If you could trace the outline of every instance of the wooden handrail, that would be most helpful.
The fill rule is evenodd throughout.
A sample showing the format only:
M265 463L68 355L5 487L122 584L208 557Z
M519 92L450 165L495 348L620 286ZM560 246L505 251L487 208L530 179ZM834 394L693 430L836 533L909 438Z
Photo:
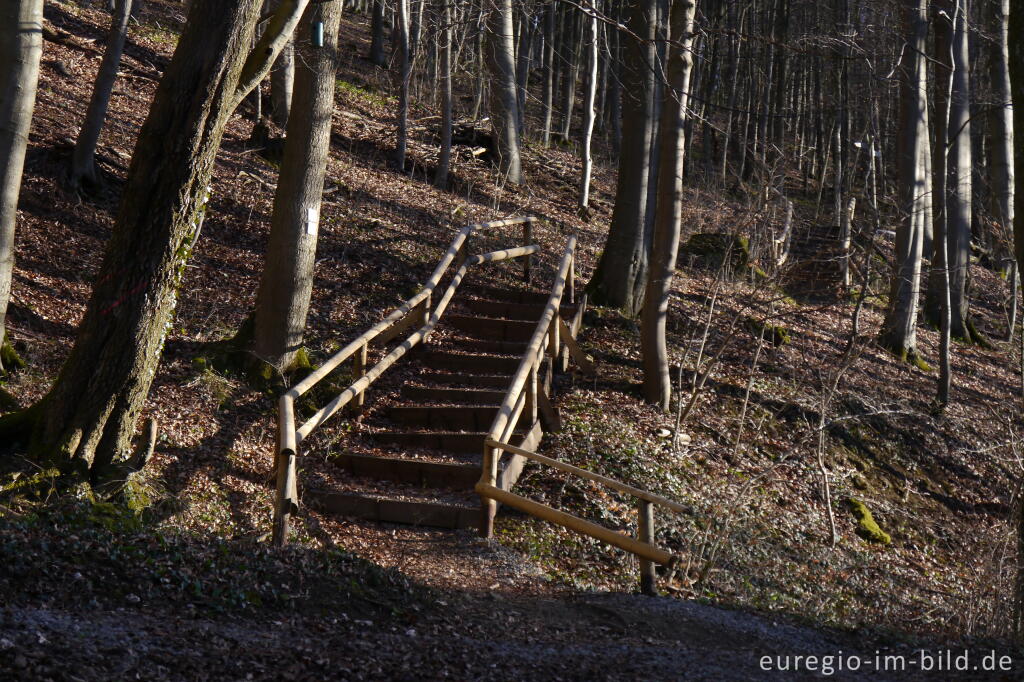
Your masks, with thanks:
M489 446L517 454L559 470L567 472L598 483L632 496L669 509L676 512L684 513L688 511L685 506L663 497L573 465L547 457L531 451L488 438L486 442Z
M654 518L653 505L658 505L676 512L687 512L685 507L671 500L607 477L489 437L485 441L485 448L491 451L506 451L568 473L576 475L638 498L638 538L634 539L600 525L501 489L482 480L476 484L475 489L482 499L490 499L509 505L534 516L608 543L632 553L640 559L641 590L646 594L657 594L655 564L670 565L679 558L659 548L655 545Z
M570 279L577 239L575 235L569 237L546 305L522 356L519 365L488 433L487 439L505 441L515 428L507 428L521 414L520 398L527 381L538 366L546 345L546 339L551 331L567 283ZM485 445L480 485L496 486L498 470L498 452L494 447ZM483 537L490 537L493 533L493 521L496 510L495 499L482 496L480 532Z
M530 514L611 544L652 562L664 565L672 564L676 560L673 555L648 543L640 541L623 534L570 514L552 508L494 486L478 482L474 488L482 497L491 498Z
M317 427L357 397L361 403L363 393L385 371L413 347L427 338L440 319L469 267L514 258L529 258L541 249L533 244L466 257L467 240L474 232L513 225L532 225L538 218L522 217L467 225L460 229L421 290L398 308L329 358L326 362L282 395L278 403L278 439L276 457L277 479L273 535L274 544L281 547L286 543L290 516L298 506L296 463L299 443ZM359 378L300 426L296 427L294 408L295 401L347 360L355 356ZM365 367L367 345L395 326L401 323L420 306L422 309L421 325L400 344L369 369ZM458 258L457 270L440 301L430 311L432 294L445 273ZM524 230L524 234L532 234L532 230Z

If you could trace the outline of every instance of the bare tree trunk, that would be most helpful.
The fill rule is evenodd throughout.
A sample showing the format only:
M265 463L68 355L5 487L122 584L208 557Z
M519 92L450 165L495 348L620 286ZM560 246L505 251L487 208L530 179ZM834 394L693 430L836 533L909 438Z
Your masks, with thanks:
M652 67L656 60L655 31L658 14L656 0L638 0L631 8L628 24L630 34L622 37L626 43L623 67L623 81L629 85L623 92L622 102L623 118L622 146L620 152L616 195L608 237L598 265L587 287L595 303L621 308L629 316L636 316L641 308L647 276L648 255L645 238L648 186L650 174L650 150L654 124L653 94L656 75Z
M371 45L369 55L369 60L377 66L383 67L386 63L384 44L385 23L384 0L373 0L371 26Z
M450 0L440 0L439 12L441 25L439 36L441 43L440 65L441 79L442 111L441 144L438 165L434 179L434 186L440 189L447 189L452 143L453 113L452 94L452 22Z
M967 3L963 0L951 0L943 5L945 12L935 21L936 29L936 148L933 158L935 181L934 201L936 222L931 271L925 305L928 320L941 326L944 318L943 303L949 296L950 335L954 338L968 339L966 285L971 229L971 154L967 38L964 13ZM944 285L948 278L949 284L948 295Z
M927 0L905 0L903 13L907 45L901 65L901 101L899 147L899 190L900 226L897 234L895 270L891 284L889 305L880 335L880 343L902 358L913 362L916 357L916 327L922 263L925 187L926 177L921 150L927 148L928 132L925 118L927 110L927 67L925 59L928 25Z
M544 93L544 119L543 142L544 147L550 147L554 90L555 84L555 54L557 5L553 0L546 9L545 20L545 59L546 63Z
M105 50L97 76L86 116L77 139L73 154L69 183L70 188L77 190L84 184L95 186L99 183L95 162L95 151L103 127L113 88L119 68L132 7L132 0L117 0Z
M395 8L396 18L395 24L396 30L393 39L398 68L395 73L396 85L399 94L396 116L396 147L394 161L395 166L399 172L404 173L407 147L407 133L409 102L409 89L411 70L409 34L409 0L397 0Z
M10 298L14 263L14 249L18 202L29 131L33 114L42 48L43 0L5 0L0 6L0 184L0 283L0 347L6 343L6 314ZM4 369L0 361L0 373Z
M294 42L290 41L281 52L271 72L270 84L271 120L282 129L286 129L293 95L295 71L295 49ZM280 5L280 0L275 4Z
M511 0L492 0L487 22L487 60L490 79L490 115L501 175L514 185L522 182L518 129L518 97L516 93L512 4Z
M669 298L676 260L681 224L686 109L693 58L691 52L696 4L694 0L675 0L671 11L670 36L673 41L668 58L668 83L665 88L660 124L661 166L658 176L658 195L651 265L647 282L641 325L641 344L644 373L643 390L645 399L668 411L671 392L671 384L665 335Z
M589 201L592 166L591 150L595 118L595 108L598 74L598 16L599 6L595 0L592 10L585 18L587 29L588 77L587 88L584 104L584 126L581 147L581 157L582 161L581 182L579 198L579 206L586 209L589 205Z
M310 6L300 27L294 95L303 103L290 117L280 174L276 188L266 262L261 278L255 305L253 350L256 356L284 373L295 367L301 350L313 283L315 257L323 187L329 150L337 64L337 37L342 9L339 1ZM324 47L316 47L311 45L313 12L322 12Z
M150 112L139 134L120 208L94 288L69 357L48 395L25 412L0 418L0 432L33 428L31 452L38 459L55 463L83 476L88 470L94 483L105 478L111 464L129 453L135 425L156 371L166 334L171 326L181 276L200 230L216 155L224 128L233 110L266 73L296 25L309 0L284 0L255 50L249 52L261 0L192 0L185 28L158 87Z

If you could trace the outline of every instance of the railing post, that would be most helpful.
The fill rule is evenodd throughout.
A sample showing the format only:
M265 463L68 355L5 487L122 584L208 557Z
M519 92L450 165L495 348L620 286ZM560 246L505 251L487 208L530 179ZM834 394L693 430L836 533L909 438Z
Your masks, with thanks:
M638 507L638 540L654 546L654 505L648 500L639 500ZM658 596L657 588L655 566L654 562L640 558L640 588L642 593L649 596Z
M421 305L421 309L419 314L420 318L420 327L424 326L428 323L430 316L432 301L432 295L428 294Z
M533 424L537 421L537 398L538 380L537 365L533 364L527 379L526 388L526 396L524 408L524 413L528 419L528 428L532 428Z
M575 303L575 257L574 254L571 258L568 273L568 279L567 284L569 301L570 305Z
M353 357L353 383L361 379L366 373L366 369L368 362L368 344L364 343ZM352 403L352 410L358 412L362 410L365 404L365 390L358 393Z
M560 353L560 332L558 322L559 317L556 313L552 320L551 326L548 333L548 353L551 357L553 367Z
M486 539L493 538L493 528L497 507L496 501L489 497L481 496L481 515L479 531L479 535ZM497 478L497 468L500 451L485 444L483 459L483 470L485 474L485 483L491 486L496 486Z
M533 235L532 220L528 219L523 223L523 232L524 246L529 246L533 240ZM527 284L531 284L532 274L532 270L531 266L532 256L528 255L523 258L523 279Z

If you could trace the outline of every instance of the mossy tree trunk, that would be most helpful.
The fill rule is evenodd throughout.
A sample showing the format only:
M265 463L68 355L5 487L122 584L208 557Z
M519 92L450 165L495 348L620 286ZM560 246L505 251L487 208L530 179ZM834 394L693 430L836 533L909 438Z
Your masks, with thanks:
M138 138L116 222L74 346L53 387L42 400L20 416L22 424L32 426L31 453L38 459L57 463L70 472L89 473L92 483L102 482L116 461L129 455L135 426L159 363L163 342L172 322L180 278L198 236L209 195L213 167L225 125L241 99L265 76L309 0L285 0L252 53L248 51L261 4L260 0L193 0L185 27ZM19 420L18 414L0 420L0 433Z
M4 0L0 5L0 346L6 342L6 313L10 298L14 261L14 245L18 201L29 130L34 108L42 46L43 0ZM0 361L0 373L4 367Z
M668 54L668 82L664 90L660 122L658 188L651 265L648 276L641 323L641 339L644 399L667 410L669 406L671 386L666 339L666 326L669 298L675 266L681 226L686 114L693 60L692 51L696 0L674 0L671 12L669 37L672 41Z
M296 70L295 101L302 104L293 108L289 123L281 170L276 189L266 263L262 274L255 305L253 349L257 357L284 372L293 368L302 345L312 288L320 208L329 149L337 64L337 37L342 9L341 1L322 4L322 11L311 4L302 23L296 47L298 57ZM320 11L324 27L324 46L319 48L311 45L312 14Z

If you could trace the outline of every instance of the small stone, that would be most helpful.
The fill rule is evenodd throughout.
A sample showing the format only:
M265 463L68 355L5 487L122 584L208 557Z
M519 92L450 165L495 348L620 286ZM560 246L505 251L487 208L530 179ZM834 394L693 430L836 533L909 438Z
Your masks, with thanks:
M130 603L138 603L142 600L141 599L140 597L134 594L129 594L126 596L126 600Z

